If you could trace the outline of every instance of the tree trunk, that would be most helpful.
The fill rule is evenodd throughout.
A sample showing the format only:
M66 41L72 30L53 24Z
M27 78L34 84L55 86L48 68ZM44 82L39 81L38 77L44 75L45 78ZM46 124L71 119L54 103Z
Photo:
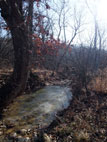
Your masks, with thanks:
M3 91L0 91L0 107L1 107L17 96L24 91L28 77L29 72L30 54L31 45L29 41L30 41L30 38L27 25L24 23L24 19L23 16L22 11L19 10L21 9L20 6L22 4L17 2L17 0L13 0L3 1L4 0L0 1L1 14L4 19L6 22L11 32L13 42L14 52L14 69L11 80L1 89Z
M14 50L15 61L14 62L14 69L12 79L15 82L11 83L17 84L15 86L15 91L16 89L15 93L18 94L24 90L26 85L26 83L28 76L29 69L30 57L30 44L28 34L26 30L26 28L23 24L21 27L16 29L16 28L11 30L13 42Z

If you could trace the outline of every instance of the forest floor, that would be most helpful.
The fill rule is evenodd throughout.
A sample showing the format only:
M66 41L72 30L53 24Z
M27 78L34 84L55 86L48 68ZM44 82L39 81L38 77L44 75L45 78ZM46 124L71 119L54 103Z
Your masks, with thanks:
M73 93L73 98L71 102L69 107L65 110L61 112L59 112L56 116L56 120L53 121L51 125L43 130L47 135L47 141L44 142L47 142L95 142L107 142L107 94L105 93L99 93L94 91L90 91L90 89L88 93L83 89L79 90L76 87L72 88L72 84L73 83L69 83L69 80L60 78L57 74L52 75L52 71L42 70L33 70L33 72L38 74L42 81L47 85L63 85L68 83L68 85L71 89ZM5 83L5 81L10 74L11 74L12 70L0 70L0 85ZM30 135L25 134L25 137L27 137ZM1 129L2 129L0 125L0 133ZM1 136L2 134L1 132L0 134Z
M74 96L74 93L73 95L73 99L69 107L61 113L59 113L58 118L58 125L57 125L54 127L50 126L49 133L50 134L55 138L57 142L107 142L107 95L105 94L96 94L93 92L92 91L88 97L82 90L80 93Z

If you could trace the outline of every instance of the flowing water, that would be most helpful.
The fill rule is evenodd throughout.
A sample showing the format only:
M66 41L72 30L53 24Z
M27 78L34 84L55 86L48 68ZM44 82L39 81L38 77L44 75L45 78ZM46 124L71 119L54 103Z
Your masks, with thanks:
M14 122L16 126L30 128L36 125L40 125L43 127L47 126L52 122L55 117L55 115L57 112L62 110L68 107L69 105L69 103L72 98L72 93L71 93L69 88L65 87L55 86L47 86L35 93L28 95L24 95L17 98L8 108L6 112L4 112L4 121L7 122L12 123Z

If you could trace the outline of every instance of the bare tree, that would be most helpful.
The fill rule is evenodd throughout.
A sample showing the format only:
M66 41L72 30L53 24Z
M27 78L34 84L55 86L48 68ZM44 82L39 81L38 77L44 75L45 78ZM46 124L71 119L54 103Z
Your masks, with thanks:
M62 4L59 13L57 10L55 11L58 16L58 24L59 30L57 38L59 40L62 35L63 37L63 41L65 46L66 45L65 49L63 51L62 55L60 55L59 60L58 59L57 64L55 68L55 71L59 71L58 70L61 64L62 63L65 56L69 49L70 47L71 49L71 44L73 44L73 42L76 37L81 32L80 30L83 24L84 24L82 20L82 13L81 11L78 15L78 11L77 13L75 6L72 15L70 9L68 5L70 5L64 0L63 1L61 4ZM71 32L69 36L69 38L67 41L67 37L68 31L67 33L67 28L68 26ZM69 19L71 20L68 20Z

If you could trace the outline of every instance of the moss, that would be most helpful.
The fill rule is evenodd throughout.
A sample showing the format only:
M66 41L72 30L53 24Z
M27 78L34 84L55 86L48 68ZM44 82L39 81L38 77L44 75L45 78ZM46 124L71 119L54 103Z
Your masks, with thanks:
M42 89L38 90L36 93L38 96L39 94L46 93L46 90Z

